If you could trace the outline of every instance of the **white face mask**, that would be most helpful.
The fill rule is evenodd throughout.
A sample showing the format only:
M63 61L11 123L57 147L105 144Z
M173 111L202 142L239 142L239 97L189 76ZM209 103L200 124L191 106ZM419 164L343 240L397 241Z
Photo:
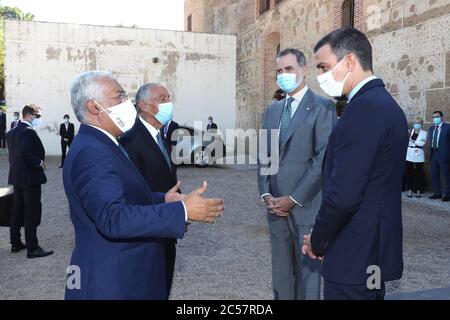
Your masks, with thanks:
M351 73L352 72L348 72L344 80L340 81L335 80L333 73L341 64L344 60L346 58L344 58L331 70L317 77L319 85L323 91L327 94L332 97L340 97L343 95L343 91L345 82L348 78Z
M31 121L32 127L37 129L37 128L41 127L42 123L42 119L40 118L36 118Z
M105 109L97 102L95 103L103 110L100 112L106 112L110 118L121 132L124 133L130 130L133 126L135 122L137 114L135 107L131 101L132 100L128 100L111 108Z
M18 116L14 116L14 120L16 121L20 118Z
M64 121L67 125L69 123L69 119L64 119Z

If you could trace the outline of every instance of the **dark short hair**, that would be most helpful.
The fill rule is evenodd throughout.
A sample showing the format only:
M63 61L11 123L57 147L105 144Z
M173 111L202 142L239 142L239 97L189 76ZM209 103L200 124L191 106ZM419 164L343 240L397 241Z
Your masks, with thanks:
M214 119L212 118L214 117L210 116L208 117L208 121L209 119L212 120Z
M372 47L366 35L357 29L348 27L343 27L328 34L319 41L314 48L314 53L327 44L330 45L332 51L338 58L338 60L342 60L346 55L351 53L355 55L360 63L364 71L373 71Z
M306 58L303 52L297 49L293 48L287 48L283 50L277 55L277 59L278 59L285 56L289 54L291 54L295 56L297 61L300 66L306 66L307 64Z
M444 116L442 111L434 111L433 114L438 114L436 113L440 114L441 118L442 117Z
M34 108L30 107L32 106L26 105L25 105L22 110L22 116L24 119L27 115L32 114L32 116L35 112Z
M69 118L70 120L70 116L67 114L66 114L62 117L65 118Z
M17 115L15 114L20 115L20 113L16 111L15 113L14 111L14 115Z

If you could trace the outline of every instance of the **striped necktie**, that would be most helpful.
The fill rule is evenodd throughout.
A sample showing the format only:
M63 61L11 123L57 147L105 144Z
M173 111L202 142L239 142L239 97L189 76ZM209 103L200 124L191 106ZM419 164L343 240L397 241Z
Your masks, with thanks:
M295 98L291 97L290 97L285 105L283 109L281 120L280 129L280 147L285 141L285 140L290 121L291 121L291 105Z

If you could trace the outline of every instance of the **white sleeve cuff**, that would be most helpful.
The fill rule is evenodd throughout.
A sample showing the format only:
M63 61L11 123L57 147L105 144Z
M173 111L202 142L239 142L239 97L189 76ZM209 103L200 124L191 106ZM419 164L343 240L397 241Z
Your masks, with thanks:
M261 195L261 199L263 200L265 196L273 196L269 193L264 193L266 194Z
M189 221L188 220L187 210L185 205L183 201L180 202L183 204L185 216L185 222Z
M292 196L289 196L290 199L297 205L301 207L303 207L303 205L302 205L295 200Z

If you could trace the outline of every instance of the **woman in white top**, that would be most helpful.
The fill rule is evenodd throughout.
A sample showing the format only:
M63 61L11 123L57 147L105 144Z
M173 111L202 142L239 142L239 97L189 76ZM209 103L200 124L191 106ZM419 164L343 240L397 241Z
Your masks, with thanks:
M408 192L408 197L411 197L414 192L419 199L421 193L424 189L424 174L423 167L425 160L424 147L426 143L427 139L427 131L422 129L423 123L423 119L419 117L415 121L414 126L410 133L410 137L406 160L406 184Z

